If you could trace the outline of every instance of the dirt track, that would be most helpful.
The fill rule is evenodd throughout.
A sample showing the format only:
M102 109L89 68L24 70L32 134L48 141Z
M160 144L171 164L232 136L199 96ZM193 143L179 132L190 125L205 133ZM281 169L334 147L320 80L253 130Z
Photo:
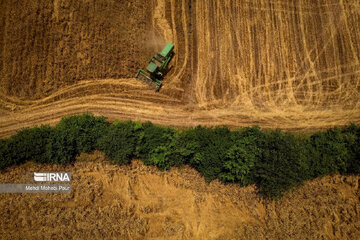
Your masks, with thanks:
M358 1L263 1L174 1L155 0L145 3L139 0L128 1L57 1L31 1L10 2L1 0L0 43L2 50L0 57L0 137L10 136L19 128L47 123L55 124L62 116L88 111L114 119L150 120L155 123L176 126L213 125L223 124L233 127L257 124L266 128L279 128L297 130L313 130L360 121L360 63L360 37L357 28L360 22L360 5ZM164 86L159 93L155 93L133 77L138 69L145 67L149 58L164 45L167 40L175 44L176 52L172 70L164 80Z
M360 214L359 189L360 177L329 176L308 182L295 192L288 195L281 202L266 202L258 196L253 186L242 188L235 185L224 185L214 180L210 185L193 169L188 167L162 172L153 167L144 166L140 161L133 161L131 165L121 167L104 162L102 154L82 154L75 165L66 167L51 165L27 164L12 168L0 175L0 183L30 183L32 171L72 171L72 194L0 194L0 236L6 236L6 239L41 239L45 238L68 239L360 239Z
M360 32L360 3L356 0L278 0L268 1L162 0L46 1L0 1L0 137L10 136L19 128L49 123L54 125L63 116L87 111L113 119L151 120L155 123L180 127L201 125L227 125L231 127L258 125L265 127L307 131L355 122L360 124ZM0 195L0 235L15 239L53 237L67 239L72 238L116 237L132 239L240 239L322 239L359 239L359 178L335 176L311 181L279 203L266 203L258 197L253 187L243 188L213 182L209 185L193 170L186 167L163 173L135 162L130 166L120 168L101 161L103 156L85 155L85 159L96 158L97 162L77 162L74 167L66 167L75 177L73 185L74 191L70 196L53 196L47 199L39 195ZM174 43L176 55L171 64L173 68L163 81L163 87L159 93L155 93L133 77L138 69L146 67L147 61L168 41ZM32 171L62 170L60 166L28 165L12 168L0 176L2 182L26 181L17 177ZM85 188L90 184L94 189Z

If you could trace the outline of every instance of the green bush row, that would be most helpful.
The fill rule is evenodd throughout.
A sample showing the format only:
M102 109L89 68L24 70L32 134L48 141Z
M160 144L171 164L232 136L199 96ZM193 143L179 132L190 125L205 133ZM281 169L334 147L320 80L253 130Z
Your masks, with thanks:
M144 123L128 121L123 122L115 121L111 124L103 117L95 117L90 114L81 114L63 118L56 127L43 126L20 130L16 135L6 139L0 139L0 169L4 169L10 166L22 163L28 160L44 163L64 164L73 162L80 152L90 152L96 149L103 151L110 160L117 164L127 164L134 158L141 158L146 165L155 165L162 170L169 169L173 166L190 165L200 172L208 182L217 178L224 182L238 183L242 186L256 184L261 194L266 197L273 198L279 198L291 189L306 180L333 173L350 174L360 174L360 126L353 124L341 129L336 127L324 132L317 132L309 136L297 135L279 130L263 131L258 127L248 127L231 131L226 127L207 128L200 126L179 131L169 127L156 126L149 122Z

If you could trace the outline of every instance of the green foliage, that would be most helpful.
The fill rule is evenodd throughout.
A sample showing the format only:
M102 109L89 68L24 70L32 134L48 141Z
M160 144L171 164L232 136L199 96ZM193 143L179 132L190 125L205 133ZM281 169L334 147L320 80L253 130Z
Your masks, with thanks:
M40 127L28 128L20 130L17 134L6 140L1 140L0 143L0 169L3 169L9 166L22 163L28 160L34 160L38 162L46 162L46 145L48 140L52 133L52 129L48 126L42 126Z
M52 163L63 164L69 163L75 160L76 155L80 152L89 152L95 149L97 141L103 134L109 124L106 121L104 117L95 117L90 114L83 114L63 118L56 127L54 132L51 136L47 145L47 161Z
M233 182L242 185L256 184L263 196L276 199L282 196L291 189L300 184L305 180L332 173L353 174L360 174L360 126L352 124L340 130L336 127L325 132L318 132L308 136L302 136L289 133L284 133L279 130L264 132L258 127L251 127L230 131L227 127L206 128L200 126L180 131L167 127L156 126L149 122L144 123L128 121L123 122L115 120L113 124L109 124L104 117L95 117L90 114L83 114L63 118L55 128L44 126L21 130L15 135L7 139L0 139L0 169L5 169L10 166L32 160L43 163L51 163L64 164L74 161L76 156L81 152L89 152L95 149L101 150L116 164L128 164L132 158L139 157L146 164L152 164L163 170L184 164L188 164L196 169L209 181L218 178L224 182Z
M340 129L335 127L336 128L330 129L326 132L318 132L312 135L307 143L308 158L310 159L310 169L312 173L312 177L322 176L326 174L340 172L345 173L347 169L347 161L349 156L344 137L344 134L341 133Z
M10 139L1 139L0 142L0 168L1 170L13 165L16 164L16 160L13 157L15 151L16 153L16 149L15 147L14 149L12 144L10 144Z
M263 145L264 134L261 132L259 127L255 127L251 128L246 128L233 133L234 143L227 152L224 165L223 166L223 170L219 177L222 181L227 182L237 182L243 186L255 183L254 173L254 169L258 161L262 155L262 150L261 146Z
M46 146L53 132L50 126L44 125L40 127L35 127L30 129L26 129L18 133L18 134L12 137L17 144L16 145L18 149L22 149L17 152L22 152L22 157L23 161L30 160L34 160L34 161L43 163L47 161L46 156Z
M90 114L84 114L80 115L76 115L68 117L63 118L56 127L56 131L60 132L67 137L69 142L74 142L75 147L78 151L85 152L89 152L94 150L96 146L97 140L102 136L109 124L104 117L95 117Z
M97 145L100 150L104 151L107 156L114 162L120 165L129 163L131 159L135 156L136 145L138 140L138 131L136 128L136 123L129 121L124 122L115 122L107 128L103 136L98 141Z
M70 163L74 161L76 156L79 152L76 148L76 142L74 138L71 134L71 132L60 130L62 129L54 129L56 130L52 133L48 143L46 147L46 151L47 161L49 163L61 164L65 164Z
M305 150L303 145L297 141L293 134L289 133L283 133L278 130L266 134L264 143L262 156L255 168L256 181L262 194L267 197L280 197L294 186L296 186L309 177L308 173L309 167L304 151Z
M175 130L171 128L167 128L156 126L149 122L146 122L142 127L142 131L139 136L139 140L137 146L137 154L142 160L145 164L150 165L150 164L155 165L162 170L171 169L169 168L177 163L174 162L173 153L178 134Z
M353 174L360 174L360 126L356 126L356 125L352 123L348 127L344 128L342 132L343 134L343 139L345 143L346 148L348 151L348 158L346 168L346 173Z
M227 127L216 127L215 129L205 128L200 126L195 128L184 131L180 136L177 152L184 158L184 162L189 164L200 172L205 178L208 181L218 178L223 168L227 154L228 149L232 146L233 142L231 137L231 133Z

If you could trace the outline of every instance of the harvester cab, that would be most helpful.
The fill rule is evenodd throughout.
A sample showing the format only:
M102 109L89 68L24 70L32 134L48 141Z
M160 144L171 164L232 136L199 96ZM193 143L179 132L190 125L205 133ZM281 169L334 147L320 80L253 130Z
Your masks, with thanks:
M163 50L155 55L155 56L151 58L147 67L146 66L146 71L142 70L142 69L137 72L136 78L141 80L147 84L155 89L155 91L159 91L162 85L162 80L165 74L167 73L168 69L168 65L174 55L173 48L174 50L174 45L170 43L167 43Z

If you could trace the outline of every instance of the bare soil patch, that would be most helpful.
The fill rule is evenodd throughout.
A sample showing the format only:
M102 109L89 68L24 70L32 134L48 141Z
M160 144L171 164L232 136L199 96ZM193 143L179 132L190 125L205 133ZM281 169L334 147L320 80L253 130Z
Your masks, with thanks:
M33 171L70 171L72 175L72 194L0 194L0 211L2 218L0 222L0 234L8 239L37 239L53 237L60 239L93 239L98 238L107 239L111 238L118 239L358 239L360 235L360 207L359 176L329 176L307 182L301 187L278 202L268 202L259 197L254 186L241 188L236 185L224 185L217 181L207 183L195 170L188 167L176 168L163 172L151 166L145 166L139 161L133 161L131 165L120 167L105 161L102 154L96 152L92 154L82 154L73 166L39 165L30 162L20 166L11 168L0 175L0 183L30 183Z

